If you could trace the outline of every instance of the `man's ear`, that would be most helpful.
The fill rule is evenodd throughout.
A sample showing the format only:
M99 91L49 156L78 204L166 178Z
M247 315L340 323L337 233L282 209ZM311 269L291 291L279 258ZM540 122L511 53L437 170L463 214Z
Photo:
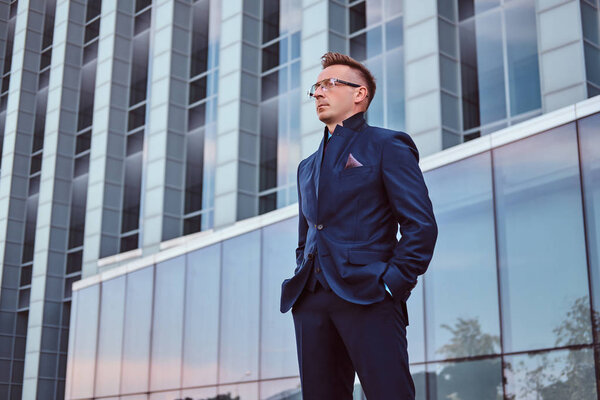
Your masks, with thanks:
M367 98L367 94L368 94L367 88L363 86L361 86L355 93L354 101L356 104L360 103Z

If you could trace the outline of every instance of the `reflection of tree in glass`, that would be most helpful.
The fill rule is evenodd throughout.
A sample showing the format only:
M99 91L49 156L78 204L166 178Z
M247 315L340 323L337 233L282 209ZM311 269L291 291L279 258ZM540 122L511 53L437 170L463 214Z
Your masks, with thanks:
M482 333L481 327L478 318L467 319L459 318L453 327L442 323L441 328L448 330L453 335L448 344L441 347L437 352L446 356L446 358L459 358L478 355L488 354L492 354L498 350L500 341L498 336Z
M560 351L560 356L549 357L549 353L530 355L537 359L537 368L530 370L524 361L520 361L516 369L516 374L524 377L524 383L520 390L520 398L551 400L574 400L597 399L595 383L596 379L593 356L593 350L589 348L569 350L566 354ZM556 334L556 346L584 345L593 343L592 332L590 320L590 305L588 296L584 296L575 300L562 323L552 331ZM596 326L600 323L600 314L594 310L593 316ZM512 370L511 364L507 362L506 369ZM515 399L515 394L506 397L510 400Z
M435 399L464 400L495 400L502 399L501 372L501 361L496 358L493 359L459 362L445 365L437 375L430 378L430 392ZM441 327L451 332L453 336L448 343L437 350L447 358L461 358L475 355L490 354L494 353L499 345L499 340L498 336L483 333L478 318L468 319L459 318L453 327L444 323Z

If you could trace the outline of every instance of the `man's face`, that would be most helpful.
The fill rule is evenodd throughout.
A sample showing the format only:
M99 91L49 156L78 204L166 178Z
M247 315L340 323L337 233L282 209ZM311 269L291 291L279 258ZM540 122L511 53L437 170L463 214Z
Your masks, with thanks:
M355 105L354 96L356 88L349 86L340 84L336 84L335 86L325 91L320 87L315 91L314 96L316 111L319 119L325 124L336 123L342 121L351 115ZM344 65L332 65L322 70L317 79L317 83L329 78L336 78L353 83L362 84L358 79L357 73L348 66Z

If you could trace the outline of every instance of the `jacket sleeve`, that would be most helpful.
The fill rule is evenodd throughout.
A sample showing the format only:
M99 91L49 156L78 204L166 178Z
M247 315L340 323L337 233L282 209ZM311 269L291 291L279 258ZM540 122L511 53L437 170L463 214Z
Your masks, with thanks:
M419 156L416 146L410 137L405 132L394 132L386 141L383 147L381 164L383 181L391 209L397 221L400 225L401 237L394 249L393 256L389 259L384 273L382 277L383 281L391 290L393 297L406 301L410 295L411 291L417 284L417 277L425 272L431 260L438 232L432 206L424 180L422 172L418 164Z
M302 209L302 203L301 190L299 181L299 177L300 169L302 162L298 165L297 176L297 182L298 204L299 211L298 212L298 245L296 249L296 267L294 271L294 276L298 271L303 263L304 255L304 250L307 234L308 228L308 224L303 214Z

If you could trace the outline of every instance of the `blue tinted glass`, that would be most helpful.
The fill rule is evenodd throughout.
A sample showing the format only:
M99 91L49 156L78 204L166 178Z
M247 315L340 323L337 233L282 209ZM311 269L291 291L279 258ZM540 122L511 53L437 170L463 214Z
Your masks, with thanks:
M465 357L496 353L500 352L500 333L498 307L497 280L490 153L486 152L452 164L427 172L425 178L435 212L439 232L433 257L425 279L428 360Z
M421 279L419 279L417 284L413 290L407 302L407 306L410 326L407 330L407 335L409 359L410 363L425 362L425 334L423 288L423 283L427 278L426 276Z
M281 283L292 274L296 264L295 250L297 245L297 218L292 218L263 228L262 247L262 294L261 345L261 379L293 376L298 373L294 328L291 313L282 314L278 311L279 307L281 291Z
M290 88L292 89L300 87L301 82L300 81L300 61L299 61L292 63L290 69L291 69L290 73L291 75L290 80L291 80L290 84Z
M291 35L291 58L292 60L300 57L300 41L301 37L300 32L297 32Z
M538 62L535 4L530 0L522 0L510 2L505 11L507 46L507 60L510 100L510 110L512 116L528 111L541 108L541 101L540 82Z
M220 276L220 243L187 254L186 288L185 299L185 325L183 363L183 387L189 387L216 384L217 378L219 308Z
M383 126L384 124L383 91L380 89L372 100L366 115L367 120L370 125ZM384 82L383 77L382 57L373 58L364 63L370 71L371 71L377 82Z
M403 48L399 48L386 54L386 67L387 79L386 83L387 99L387 128L404 131L405 127L405 92L403 64ZM382 96L381 92L377 96Z
M78 290L76 304L74 299L73 309L76 309L75 323L71 324L74 328L73 334L76 335L73 348L73 375L71 393L73 398L84 398L93 397L95 369L96 346L98 323L98 312L100 288L98 284Z
M123 344L123 370L121 380L121 393L145 392L148 388L148 369L150 362L150 337L151 327L154 267L149 267L127 274L127 281Z
M427 400L426 377L426 370L425 365L414 365L410 367L410 371L413 381L415 388L415 400Z
M282 379L261 381L260 388L261 399L279 399L283 400L300 399L301 397L300 378L290 378L288 379Z
M477 83L479 86L479 109L481 124L484 125L506 117L505 84L504 78L501 18L500 12L492 12L494 13L484 15L476 19L475 30L477 61Z
M217 399L248 400L258 400L258 383L239 383L235 384L220 386L218 388L218 394Z
M497 212L498 256L500 267L504 351L517 351L552 347L559 343L559 330L566 320L572 319L573 313L581 312L579 344L585 343L591 336L585 244L575 124L570 124L494 149L494 175Z
M579 350L563 350L529 355L505 356L506 394L508 399L568 399L597 400L597 394L593 354L592 349L583 349Z
M389 50L403 45L403 20L402 16L387 22L385 26L386 32L386 49Z
M382 53L382 30L380 26L370 30L366 32L367 38L367 58L371 58L376 56Z
M434 400L461 399L468 400L494 400L503 398L502 377L502 365L500 357L475 361L467 361L451 363L442 363L428 364L428 377L429 399ZM468 333L465 332L465 340Z
M285 64L288 60L288 37L283 37L279 42L279 65Z
M221 309L221 321L219 355L219 379L221 383L246 381L258 379L259 308L260 292L260 231L258 230L227 240L223 243Z
M598 133L600 130L600 114L596 114L577 121L578 125L580 140L581 161L585 210L590 274L591 280L594 305L594 315L596 319L596 326L598 337L600 339L600 217L600 136Z
M122 348L123 324L125 301L125 286L126 276L120 276L120 277L106 281L102 283L102 296L98 345L96 381L95 384L96 389L95 396L115 395L119 394L121 367L120 363Z
M277 72L278 76L278 93L280 94L284 93L288 91L288 72L289 68L287 66L282 68Z
M163 262L156 265L156 280L154 296L154 306L152 334L152 353L150 390L162 390L179 386L181 374L182 341L183 337L183 319L185 284L185 257L181 256Z

